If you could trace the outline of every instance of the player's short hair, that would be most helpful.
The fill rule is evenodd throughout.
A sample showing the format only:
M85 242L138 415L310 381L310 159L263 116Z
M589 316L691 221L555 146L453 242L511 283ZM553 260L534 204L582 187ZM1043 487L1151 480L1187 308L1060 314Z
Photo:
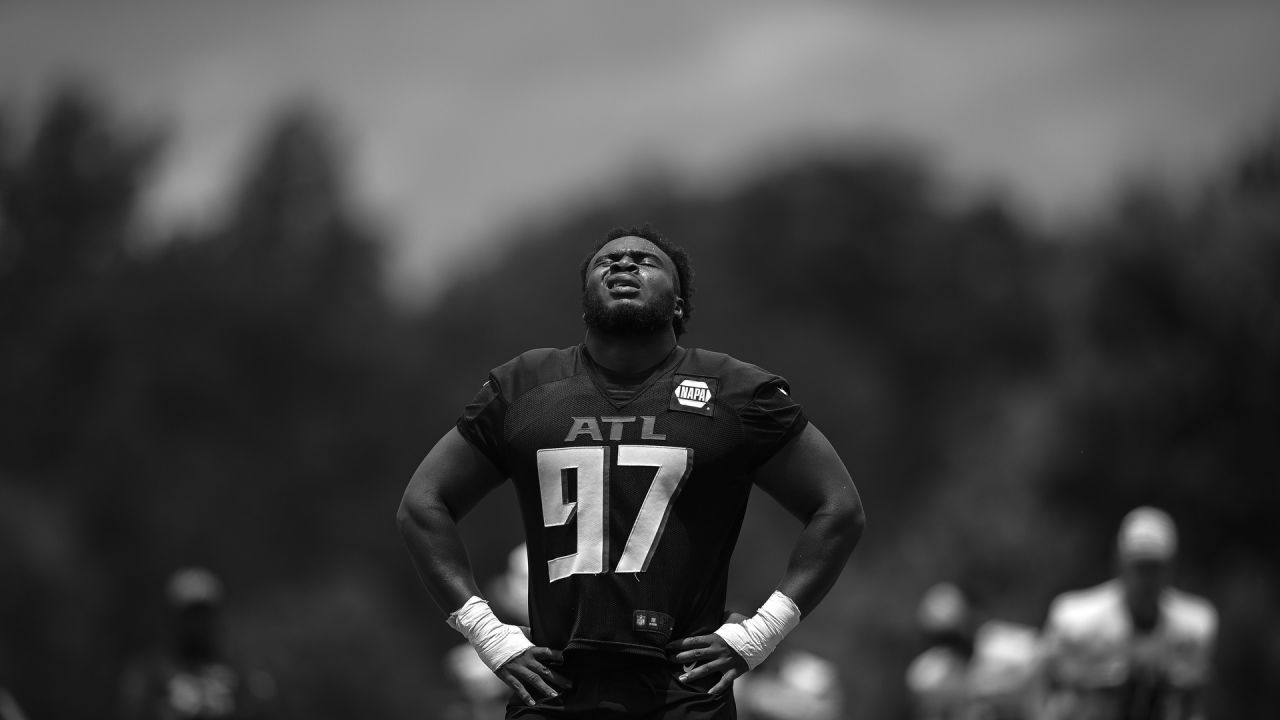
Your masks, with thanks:
M678 295L683 302L683 315L673 320L673 328L677 337L681 336L685 331L685 325L691 317L693 309L694 273L685 249L671 242L660 232L647 223L641 226L616 227L608 232L605 237L597 242L584 258L580 267L580 273L583 291L586 289L587 275L591 259L604 245L618 238L634 236L648 240L665 253L675 265L678 283Z

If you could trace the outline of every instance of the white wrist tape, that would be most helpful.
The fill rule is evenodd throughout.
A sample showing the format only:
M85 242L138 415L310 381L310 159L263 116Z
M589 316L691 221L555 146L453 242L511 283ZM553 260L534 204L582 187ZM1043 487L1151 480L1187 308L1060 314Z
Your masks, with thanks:
M449 626L461 633L472 645L480 658L495 673L500 667L533 645L518 626L502 623L493 613L487 602L476 596L471 596L463 606L450 615L447 620Z
M726 623L714 632L719 636L747 662L749 669L754 669L770 655L785 636L799 624L801 616L799 609L789 597L776 590L758 610L757 614L741 623Z

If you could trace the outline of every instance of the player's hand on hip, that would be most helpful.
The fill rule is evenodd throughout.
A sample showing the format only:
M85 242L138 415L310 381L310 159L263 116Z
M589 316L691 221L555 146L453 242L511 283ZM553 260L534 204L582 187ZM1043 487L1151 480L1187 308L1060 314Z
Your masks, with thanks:
M748 670L747 662L718 635L713 633L680 639L669 643L666 648L670 659L686 667L692 664L697 666L680 676L681 682L693 682L703 677L720 675L720 679L710 690L710 694L718 694L730 688L734 680Z
M559 696L558 688L568 689L572 687L572 681L547 666L563 664L563 653L558 650L536 646L526 650L501 666L496 672L497 676L508 685L513 688L522 701L531 706L536 704L535 697L544 700L552 699Z

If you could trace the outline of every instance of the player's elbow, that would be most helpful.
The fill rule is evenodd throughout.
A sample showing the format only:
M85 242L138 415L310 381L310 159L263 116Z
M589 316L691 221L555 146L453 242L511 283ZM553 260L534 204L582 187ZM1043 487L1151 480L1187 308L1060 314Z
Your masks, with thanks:
M855 502L852 508L847 511L847 521L850 532L855 541L861 538L866 525L866 515L865 510L860 502Z
M429 493L417 490L411 485L402 498L396 512L396 521L400 534L407 539L422 532L430 526L435 502Z
M401 535L406 537L412 534L418 528L419 524L413 502L408 493L402 498L396 512L396 521L397 527Z
M851 546L856 544L861 537L866 525L866 513L857 493L850 487L848 491L834 494L827 500L824 514L831 518L832 525L839 528L841 537Z

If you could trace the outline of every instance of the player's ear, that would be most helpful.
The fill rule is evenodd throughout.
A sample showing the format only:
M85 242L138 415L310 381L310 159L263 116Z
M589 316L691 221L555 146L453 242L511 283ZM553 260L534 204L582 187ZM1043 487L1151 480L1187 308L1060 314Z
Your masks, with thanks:
M675 300L674 313L675 318L683 318L684 314L684 300L678 296Z

